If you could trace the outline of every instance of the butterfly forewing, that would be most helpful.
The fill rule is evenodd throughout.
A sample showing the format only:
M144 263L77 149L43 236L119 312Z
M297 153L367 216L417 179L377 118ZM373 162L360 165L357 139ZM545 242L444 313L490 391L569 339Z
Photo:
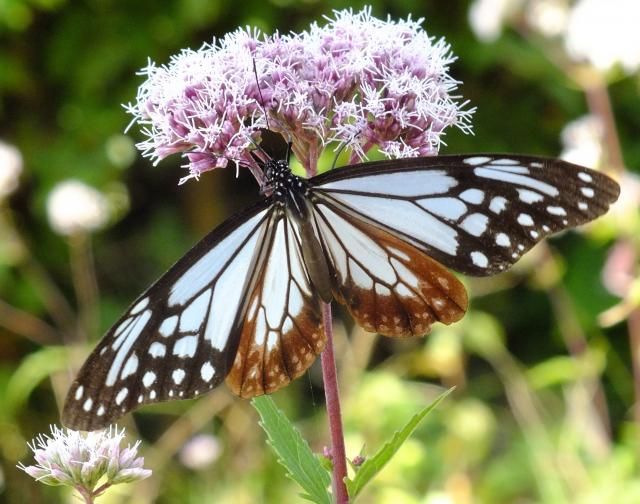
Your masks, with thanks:
M105 426L127 412L143 404L195 396L211 389L224 380L235 358L238 342L235 335L246 307L246 290L255 271L259 247L268 239L270 216L274 211L263 202L224 223L201 241L140 297L104 337L86 361L69 391L65 404L62 419L66 426L79 430L94 430Z
M273 233L269 234L270 242L265 244L266 258L257 272L256 281L249 292L248 301L248 310L238 333L234 335L240 342L232 369L227 378L227 383L233 392L242 397L251 397L276 391L306 371L325 346L325 337L322 324L320 297L311 284L303 262L300 239L294 223L283 209L277 209L272 220Z
M313 178L313 199L341 208L355 219L362 219L414 245L444 265L470 275L491 275L507 269L536 243L549 234L590 221L603 214L618 197L619 186L601 173L561 161L525 156L474 155L407 159L369 163L341 169Z

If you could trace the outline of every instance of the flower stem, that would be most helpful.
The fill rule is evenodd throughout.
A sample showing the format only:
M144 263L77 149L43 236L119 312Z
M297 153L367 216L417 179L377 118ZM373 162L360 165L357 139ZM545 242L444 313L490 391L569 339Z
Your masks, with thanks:
M323 324L327 340L326 346L321 355L322 370L327 410L331 439L331 450L333 462L333 493L336 504L344 504L349 502L345 481L347 474L346 458L337 380L337 376L333 346L332 313L330 303L322 303Z

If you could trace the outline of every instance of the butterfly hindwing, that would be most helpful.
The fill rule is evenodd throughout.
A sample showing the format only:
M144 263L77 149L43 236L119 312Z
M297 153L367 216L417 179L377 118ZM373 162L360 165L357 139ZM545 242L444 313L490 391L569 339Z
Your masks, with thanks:
M242 315L246 310L246 291L253 273L259 245L267 240L268 222L273 210L263 202L222 224L200 242L134 302L132 306L104 337L86 361L70 388L61 418L66 426L78 430L93 430L104 427L117 418L141 405L174 399L193 397L209 390L222 382L228 373L235 357L238 341L234 337Z
M467 307L467 296L463 285L445 268L416 247L342 209L319 199L314 206L314 215L325 252L335 276L335 298L346 306L351 314L364 329L390 336L421 336L427 334L434 322L452 323L463 317Z
M248 309L243 319L243 323L235 337L239 340L239 346L232 369L226 381L233 392L242 397L251 397L276 391L306 371L324 347L326 341L322 324L321 301L315 289L311 285L303 260L299 235L295 225L285 210L279 207L274 213L271 224L273 232L269 234L269 242L264 244L265 260L260 262L255 281L248 293Z
M393 234L402 240L414 245L444 265L466 274L484 276L504 271L536 243L549 234L587 222L604 213L619 194L619 186L601 173L562 161L526 156L473 155L406 159L368 163L340 169L314 178L312 182L315 197Z

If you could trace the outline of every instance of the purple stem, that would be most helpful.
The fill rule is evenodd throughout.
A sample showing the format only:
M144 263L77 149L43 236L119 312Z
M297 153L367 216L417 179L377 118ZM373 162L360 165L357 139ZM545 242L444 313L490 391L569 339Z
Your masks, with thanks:
M338 388L336 367L333 346L332 312L330 303L322 303L323 324L327 339L326 346L321 355L322 372L331 439L331 451L333 462L333 475L332 482L334 499L336 504L346 504L349 500L345 482L347 474L347 467Z

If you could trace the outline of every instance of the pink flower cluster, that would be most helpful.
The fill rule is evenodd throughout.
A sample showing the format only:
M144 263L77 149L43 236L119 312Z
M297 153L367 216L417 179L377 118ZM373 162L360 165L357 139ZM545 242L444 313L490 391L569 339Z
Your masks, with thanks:
M138 147L156 162L177 151L187 157L190 174L183 181L213 168L226 166L229 161L254 168L258 168L251 154L260 139L260 128L270 127L292 142L294 152L309 174L315 174L320 153L329 143L350 153L352 162L363 159L375 147L388 157L405 157L437 154L445 127L454 125L468 132L471 113L454 93L458 83L448 74L449 66L455 59L444 40L433 41L421 27L421 20L384 21L371 16L370 8L359 12L339 11L322 26L315 24L302 33L264 35L252 30L239 30L197 50L185 50L172 58L168 65L157 66L151 62L142 72L148 79L140 86L136 102L127 106L147 137Z

